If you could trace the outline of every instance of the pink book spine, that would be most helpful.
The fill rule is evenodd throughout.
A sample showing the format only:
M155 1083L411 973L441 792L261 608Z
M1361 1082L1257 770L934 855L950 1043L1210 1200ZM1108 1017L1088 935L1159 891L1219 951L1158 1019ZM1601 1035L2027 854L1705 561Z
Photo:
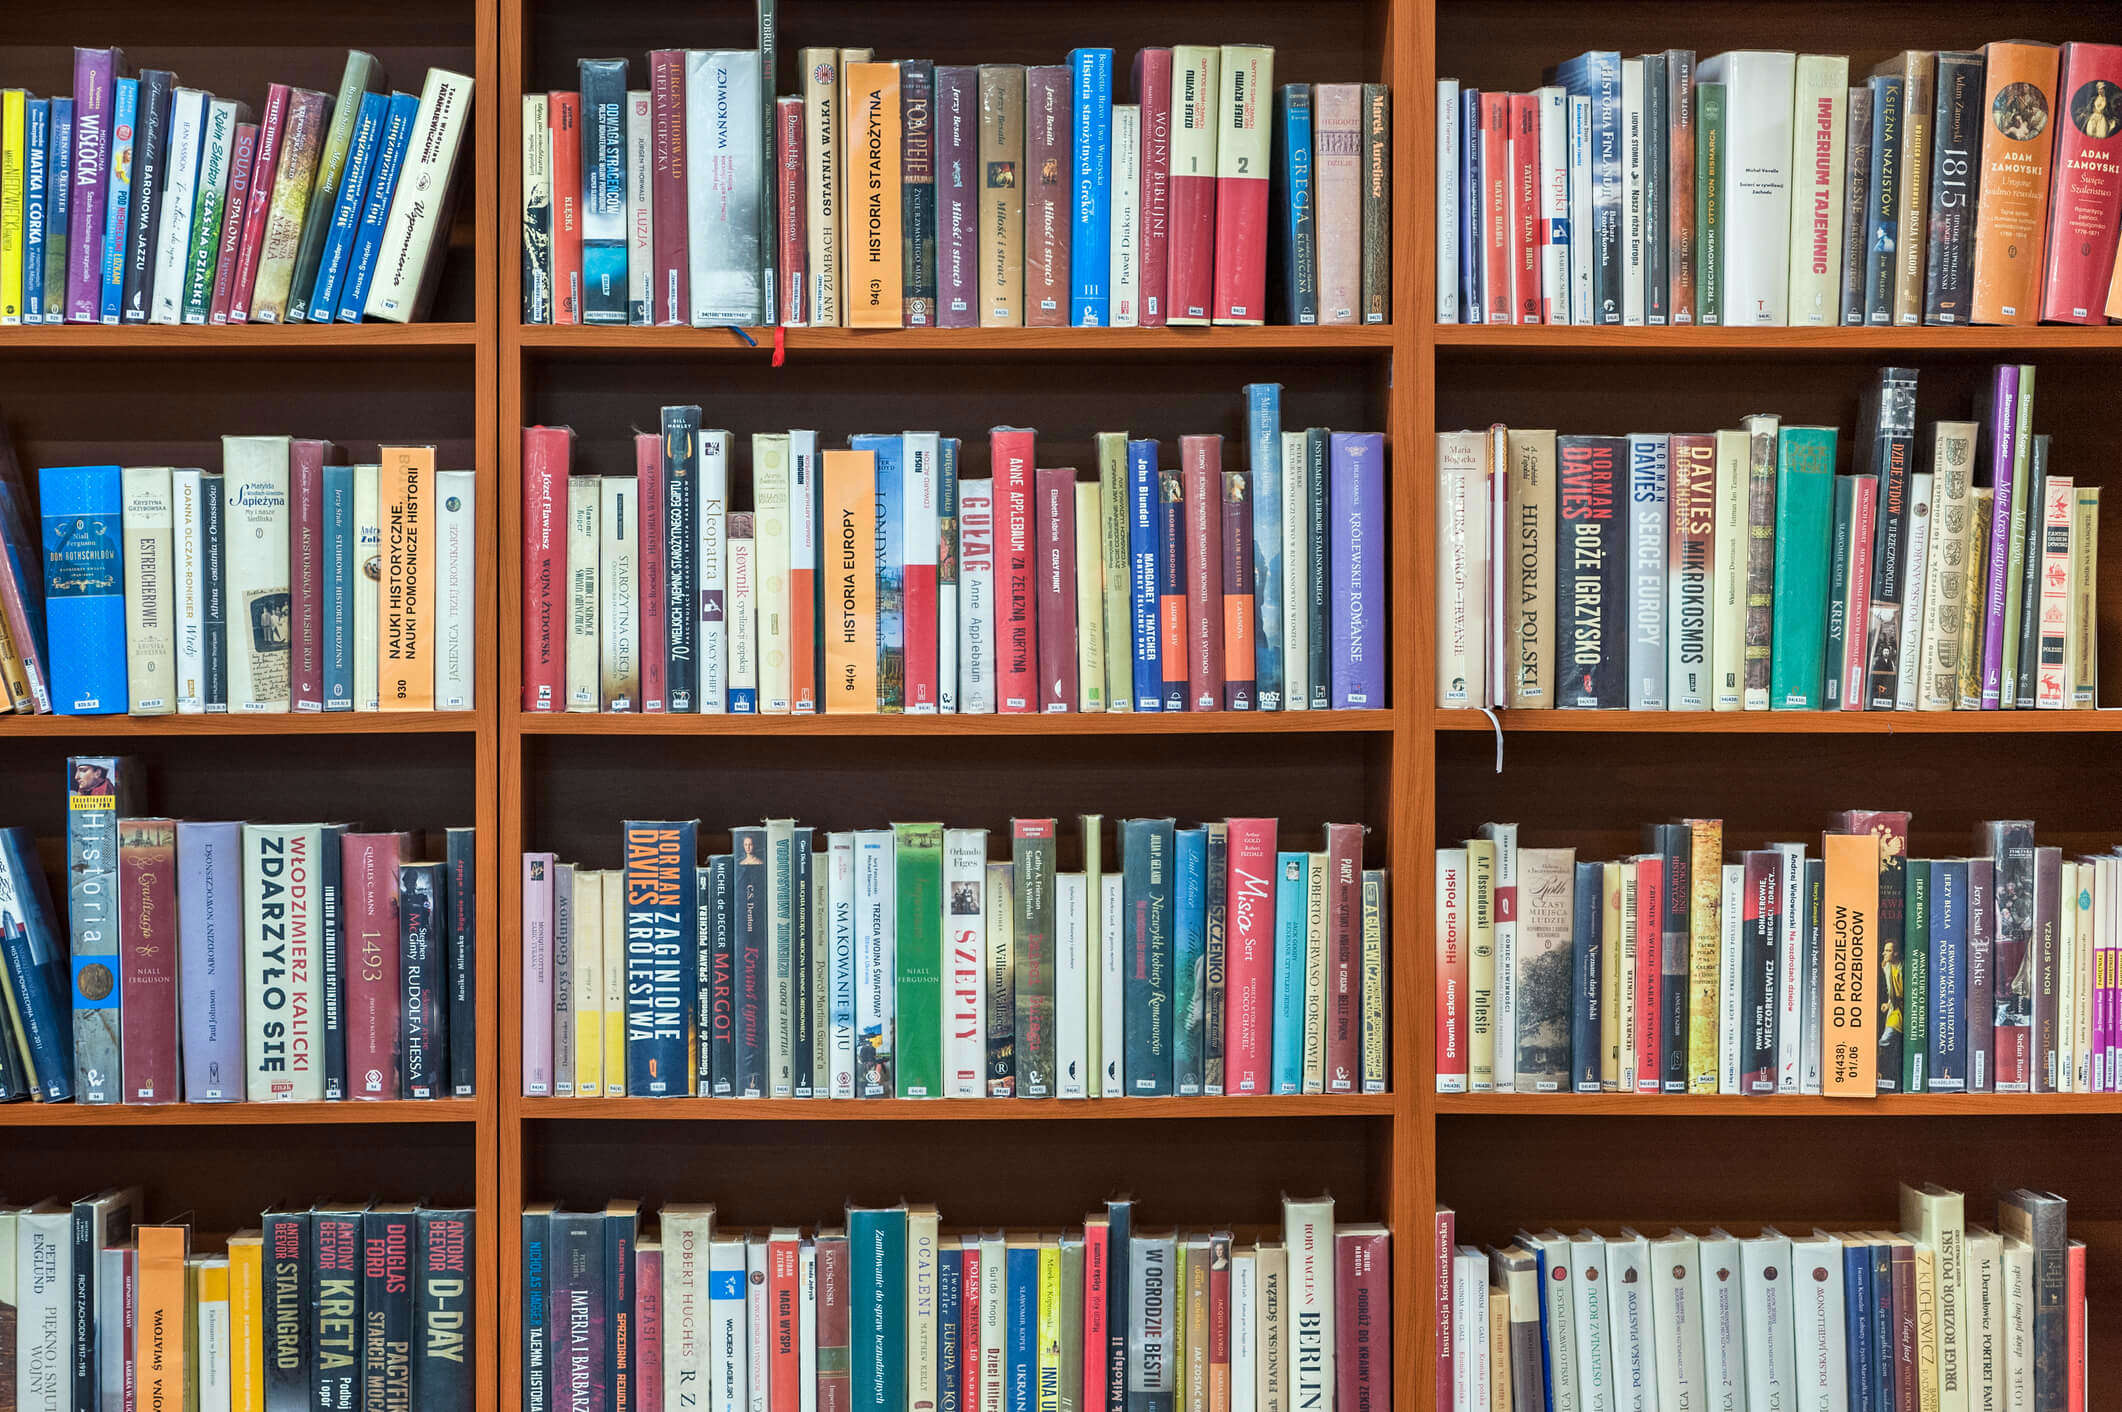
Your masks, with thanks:
M1339 1412L1384 1412L1391 1406L1392 1348L1389 1236L1383 1229L1373 1227L1340 1230L1334 1234L1336 1265L1334 1285L1337 1392L1333 1403Z
M551 853L526 853L523 858L522 965L522 1094L527 1097L546 1097L552 1095L553 1061L553 923L555 856Z
M902 580L904 664L904 708L908 713L933 714L939 710L939 653L938 578L939 520L937 498L941 479L935 438L924 438L930 449L926 474L910 474L916 463L910 446L906 453L902 514L906 531L902 537Z
M1873 570L1872 542L1875 529L1877 481L1861 477L1855 484L1849 576L1849 594L1842 675L1842 710L1864 710L1867 697L1867 666L1866 637L1868 629L1869 593Z
M644 1249L637 1246L635 1252L635 1357L636 1375L633 1381L635 1412L664 1412L664 1353L665 1337L662 1286L664 1252L660 1249Z
M565 427L527 427L523 433L523 582L522 709L535 712L556 712L562 708L565 640L564 597L567 492L572 432Z
M1204 711L1221 709L1224 683L1222 586L1221 481L1221 436L1191 435L1180 438L1187 577L1186 615L1189 709Z
M660 531L665 519L665 489L661 435L644 431L635 435L636 465L639 499L637 522L643 529L637 536L638 621L641 625L636 650L641 672L641 710L645 713L667 712L667 660L663 647L661 625L666 622L668 585L664 535Z
M1454 1322L1454 1263L1456 1227L1455 1211L1440 1207L1435 1211L1432 1253L1433 1275L1433 1303L1435 1311L1435 1408L1453 1406L1456 1375L1455 1361L1458 1355Z
M999 501L1001 578L998 595L1000 674L999 710L1003 713L1029 713L1037 710L1038 638L1033 566L1034 546L1034 433L1028 429L998 428L991 435L991 459Z
M179 925L175 824L169 819L125 819L118 822L118 851L122 1097L126 1104L174 1104L182 1099L179 1048L180 980L178 962Z
M779 323L799 327L807 324L806 279L808 251L804 132L805 102L799 97L778 98L776 108L779 147L778 176L779 233L778 268Z
M1319 321L1321 325L1357 323L1361 259L1361 117L1360 84L1320 84L1314 95L1314 153L1315 227L1318 247ZM1514 285L1509 276L1510 246L1515 243L1509 225L1508 95L1498 104L1484 94L1484 128L1493 120L1499 130L1484 132L1484 181L1492 267L1484 271L1483 287L1493 322L1511 322Z
M1093 1222L1084 1227L1084 1287L1082 1333L1082 1388L1078 1408L1106 1408L1107 1380L1110 1374L1107 1316L1111 1294L1110 1224ZM979 1260L968 1250L965 1265L976 1266ZM968 1318L965 1324L977 1324L977 1318ZM977 1303L963 1306L977 1311ZM977 1380L969 1386L977 1388L982 1384Z
M402 1097L400 1052L401 930L399 867L406 852L407 836L393 833L350 833L341 838L343 905L345 909L345 1038L349 1097L362 1100L394 1100Z
M1167 324L1167 286L1170 255L1171 213L1170 161L1172 53L1169 48L1147 48L1137 52L1134 69L1134 87L1141 114L1139 194L1140 203L1138 293L1140 325L1146 328Z
M229 176L230 185L224 208L224 217L209 316L209 323L224 324L228 322L246 225L248 198L260 135L259 125L246 123L236 126Z
M290 653L290 691L293 711L320 712L324 709L323 662L323 590L324 586L322 472L331 447L326 441L296 439L292 444L290 475L290 604L294 636Z
M270 85L262 117L243 221L242 248L233 283L227 323L248 323L251 296L261 258L285 120L291 99L291 88L283 84Z
M652 109L653 165L652 181L654 280L651 296L653 322L659 325L683 325L689 322L689 267L686 178L684 52L679 50L661 50L650 53Z
M1638 1061L1635 1091L1642 1093L1659 1093L1661 1076L1657 1057L1660 1028L1659 983L1661 959L1664 871L1662 857L1647 857L1637 861L1638 905L1636 1009L1634 1019Z
M1270 818L1235 818L1228 820L1226 991L1226 1093L1233 1096L1271 1093L1277 820Z

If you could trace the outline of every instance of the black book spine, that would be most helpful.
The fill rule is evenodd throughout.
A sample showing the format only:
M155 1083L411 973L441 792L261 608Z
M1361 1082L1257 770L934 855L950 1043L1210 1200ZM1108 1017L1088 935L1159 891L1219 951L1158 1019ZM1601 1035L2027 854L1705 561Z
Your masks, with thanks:
M925 59L909 59L900 61L902 120L902 233L905 324L910 327L931 326L936 322L937 284L937 219L935 199L935 141L933 120L933 63ZM774 203L762 200L763 207Z
M1271 174L1273 186L1271 240L1275 254L1268 267L1284 322L1293 325L1317 324L1317 283L1316 214L1314 197L1311 86L1304 84L1284 85L1276 106ZM1299 127L1305 139L1300 147L1291 142L1291 127Z
M348 1097L345 1032L345 900L341 840L346 830L341 824L324 827L318 867L322 922L320 942L323 998L321 1034L324 1075L324 1098L334 1101Z
M410 1408L411 1350L413 1331L413 1245L415 1238L413 1212L401 1209L367 1211L364 1220L362 1268L362 1317L360 1401L353 1405L363 1412L392 1412Z
M1307 569L1308 643L1310 660L1311 710L1328 710L1331 705L1331 664L1332 634L1328 623L1330 564L1327 544L1330 432L1324 428L1310 428L1306 430L1307 505Z
M456 1097L474 1096L477 1087L476 832L467 826L446 831L447 932L449 1092Z
M1662 1089L1666 1094L1687 1092L1687 1058L1691 876L1691 845L1685 825L1669 824L1655 826L1655 849L1663 858L1664 906L1660 953L1660 1026L1658 1063Z
M83 1199L72 1204L70 1226L72 1262L69 1290L71 1305L69 1312L72 1346L71 1376L73 1407L88 1412L97 1412L100 1407L95 1311L95 1288L98 1247L96 1239L96 1202ZM11 1357L11 1353L0 1351L0 1358Z
M521 1219L521 1395L522 1412L553 1412L552 1355L548 1306L551 1296L550 1216L543 1210L525 1212Z
M600 1400L598 1393L606 1368L604 1349L607 1343L604 1214L556 1213L551 1217L549 1298L548 1302L554 1407L560 1412L582 1412L602 1404L608 1410L608 1390Z
M1566 615L1559 629L1558 657L1565 669L1558 673L1558 705L1565 707L1600 709L1626 706L1625 561L1619 491L1628 442L1622 437L1564 436L1557 439L1561 541L1558 552L1556 600Z
M227 616L226 611L224 478L219 472L210 472L202 478L204 492L201 498L201 542L205 573L205 588L202 605L202 639L205 711L210 715L227 712Z
M1770 849L1745 853L1741 933L1740 1090L1746 1094L1774 1094L1777 1083L1777 1066L1782 856Z
M1598 1093L1601 1088L1601 1018L1600 991L1603 972L1603 863L1576 863L1574 875L1574 930L1572 950L1571 1053L1572 1088L1579 1093Z
M1129 1329L1133 1306L1131 1275L1132 1200L1123 1199L1106 1202L1108 1223L1106 1335L1107 1339L1105 1412L1125 1412L1129 1382Z
M11 1027L0 1026L0 1103L17 1102L29 1097L30 1091L25 1063L18 1051Z
M430 1099L440 1096L441 1076L447 1072L446 1029L443 1018L439 902L443 889L442 864L424 863L401 865L399 872L401 919L401 1029L400 1044L403 1090L409 1099Z
M120 319L127 323L147 322L151 305L156 265L156 245L168 171L168 143L176 75L168 70L151 69L140 72L137 107L131 195L125 246ZM89 231L85 238L101 244L102 233Z
M2034 709L2036 704L2036 677L2039 661L2041 574L2047 535L2045 524L2046 484L2049 474L2051 436L2044 434L2032 436L2024 550L2022 567L2020 617L2014 629L2019 637L2014 698L2017 709Z
M794 830L791 862L793 871L792 984L791 1024L793 1091L795 1098L815 1096L818 1046L814 1023L816 1009L814 951L816 945L813 885L814 828L800 826Z
M735 851L734 877L735 1023L736 1095L755 1098L765 1094L764 1055L764 1006L768 979L765 973L770 899L765 829L747 828L733 831Z
M1979 53L1946 51L1938 54L1926 261L1925 320L1926 324L1967 324L1972 292L1973 242L1984 112L1984 60Z
M310 1343L312 1349L309 1412L355 1412L363 1407L361 1392L364 1339L363 1211L334 1210L316 1212L312 1218L313 1249L311 1262Z
M1643 151L1641 191L1643 222L1645 289L1645 323L1651 326L1670 323L1668 247L1670 219L1668 152L1670 140L1666 55L1660 53L1643 56Z
M710 1052L709 1073L713 1096L726 1097L736 1095L738 1070L736 1036L736 873L734 855L724 854L710 859L711 891L714 909L707 943L708 989L703 1010L706 1020L706 1046Z
M1822 698L1823 709L1841 709L1844 658L1849 624L1848 593L1854 523L1856 477L1837 475L1835 484Z
M422 1412L469 1412L475 1403L475 1313L472 1263L475 1212L469 1209L435 1210L423 1208L417 1214L419 1237L417 1297L410 1406Z
M606 1391L608 1412L634 1412L641 1400L634 1383L637 1361L633 1333L635 1301L634 1268L637 1239L637 1214L630 1208L607 1212L604 1218L604 1276L610 1336L606 1342Z
M1840 322L1847 327L1866 323L1866 268L1871 212L1870 200L1872 163L1873 89L1866 83L1849 89L1847 99L1849 106L1845 177L1843 263L1840 302Z
M1914 449L1917 374L1914 369L1884 368L1862 406L1857 452L1870 461L1862 470L1877 482L1870 611L1867 627L1868 709L1894 709L1896 700L1903 631L1903 611L1911 466Z
M307 1212L269 1211L262 1217L264 1274L262 1321L265 1346L263 1377L266 1412L310 1412L310 1353L308 1303L310 1295L311 1217Z
M1903 133L1904 81L1898 77L1875 75L1870 80L1873 120L1866 216L1865 323L1880 325L1891 324L1898 262L1894 245L1897 233Z
M673 713L698 711L698 687L696 541L701 411L698 406L664 407L662 421L665 507L663 527L667 586L665 634L661 648L665 659L667 709Z

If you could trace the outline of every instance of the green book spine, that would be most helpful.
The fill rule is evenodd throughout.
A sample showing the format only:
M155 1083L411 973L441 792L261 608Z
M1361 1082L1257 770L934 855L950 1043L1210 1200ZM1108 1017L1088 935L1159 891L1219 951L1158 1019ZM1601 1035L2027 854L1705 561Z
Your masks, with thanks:
M1841 476L1834 479L1831 556L1826 613L1825 649L1822 655L1822 678L1821 700L1824 709L1839 709L1841 702L1841 665L1846 647L1848 626L1847 604L1855 502L1855 482L1853 477Z
M380 62L371 54L350 49L320 153L318 169L294 263L285 322L296 323L305 320L336 207L339 188L347 166L362 97L369 91L387 91L387 76Z
M2026 533L2031 474L2031 422L2034 397L2034 366L2020 365L2013 447L2011 493L2003 623L2001 709L2015 707L2019 641L2016 627L2020 618L2026 555Z
M1696 168L1697 232L1697 285L1698 323L1716 326L1722 322L1722 262L1724 247L1722 196L1720 188L1725 154L1725 85L1705 82L1696 86L1697 122Z
M1013 820L1014 909L1015 1041L1018 1097L1043 1098L1056 1095L1056 825L1053 819Z
M852 1406L868 1412L898 1412L906 1406L906 1369L907 1209L903 1207L847 1209L849 1256L849 1353Z
M895 1091L900 1098L931 1098L943 1095L942 1029L943 949L942 924L942 824L899 824L894 826L896 871L896 965L895 998L898 1057Z
M193 215L180 319L187 324L205 324L211 303L237 123L247 116L248 109L231 102L209 99L204 120L206 133Z
M1830 564L1834 546L1836 430L1832 428L1784 427L1779 436L1774 553L1774 613L1771 646L1771 708L1812 711L1821 707L1828 622Z
M1926 1059L1930 1049L1928 988L1930 867L1926 861L1912 861L1906 869L1906 914L1902 944L1905 961L1905 1037L1902 1070L1904 1092L1915 1093L1928 1091Z

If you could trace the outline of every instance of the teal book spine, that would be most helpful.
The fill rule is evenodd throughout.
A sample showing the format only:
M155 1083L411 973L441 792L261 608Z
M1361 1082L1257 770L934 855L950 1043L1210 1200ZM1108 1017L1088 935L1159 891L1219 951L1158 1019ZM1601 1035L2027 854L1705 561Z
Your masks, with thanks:
M1172 889L1174 822L1168 819L1128 819L1122 826L1124 964L1125 1094L1138 1097L1169 1096L1173 1090L1173 1057L1171 1041Z
M1197 827L1178 830L1175 835L1176 899L1173 951L1177 1008L1174 1026L1174 1091L1180 1095L1200 1095L1204 1079L1204 1024L1206 1001L1206 881L1207 829Z
M355 531L353 466L327 464L322 467L323 509L323 616L322 620L323 704L325 711L349 711L353 709L354 631L352 601L354 586L353 542Z
M1280 383L1257 383L1246 385L1248 462L1252 494L1255 620L1255 691L1258 710L1285 710L1284 586L1281 439Z
M1276 876L1271 1087L1273 1094L1300 1094L1302 1078L1302 1046L1306 1000L1305 987L1309 854L1300 851L1278 853Z
M110 714L128 711L122 548L122 480L119 466L44 468L39 475L44 555L45 613L53 710L60 714Z
M902 824L894 826L896 865L896 962L895 1001L898 1047L895 1090L899 1098L933 1098L943 1096L942 1028L943 952L942 848L944 831L941 824Z
M1905 1029L1902 1066L1903 1091L1910 1093L1929 1092L1928 1058L1930 1053L1931 921L1931 864L1926 860L1911 860L1905 870L1904 989L1903 1005Z
M1832 427L1783 427L1779 434L1774 557L1774 614L1771 638L1771 707L1780 710L1816 710L1823 706L1825 652L1828 626L1828 591L1834 517L1836 432Z
M907 1211L903 1208L848 1208L849 1284L848 1300L851 1412L906 1412L906 1367Z

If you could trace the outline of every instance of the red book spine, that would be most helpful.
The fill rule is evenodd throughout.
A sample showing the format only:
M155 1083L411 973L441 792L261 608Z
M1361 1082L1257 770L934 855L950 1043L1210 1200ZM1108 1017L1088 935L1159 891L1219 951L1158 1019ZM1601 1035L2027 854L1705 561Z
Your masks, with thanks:
M1866 649L1877 500L1877 480L1862 476L1855 484L1850 558L1848 607L1845 614L1846 632L1842 673L1842 710L1863 710L1866 706L1868 657Z
M1230 1400L1231 1353L1230 1238L1216 1235L1210 1243L1208 1346L1208 1403L1210 1412L1229 1412Z
M816 1320L818 1349L835 1350L836 1356L829 1361L821 1358L816 1381L816 1412L851 1412L852 1397L851 1376L846 1359L838 1354L849 1347L850 1327L849 1304L849 1250L847 1236L843 1235L822 1236L817 1239L818 1287Z
M663 640L667 611L668 585L665 536L662 532L665 519L665 487L661 435L644 432L635 434L636 472L638 485L637 536L638 631L636 651L641 673L641 710L645 713L664 713L667 709L667 661Z
M2075 42L2064 46L2058 101L2056 148L2051 177L2046 269L2041 316L2044 321L2105 325L2108 290L2122 218L2122 46Z
M210 324L228 324L233 298L235 281L243 245L248 198L260 136L258 124L237 124L229 172L229 187L224 206L224 217L209 316Z
M1470 967L1467 931L1469 907L1464 849L1439 850L1435 878L1436 911L1435 928L1435 1014L1437 1091L1442 1092L1465 1092L1469 1086L1465 1019Z
M1512 270L1514 301L1519 324L1542 323L1541 281L1542 223L1539 218L1539 120L1536 101L1530 93L1509 95L1510 149L1510 176L1512 184Z
M1171 177L1171 215L1167 283L1168 321L1181 323L1204 324L1210 321L1213 298L1217 190L1212 156L1203 172L1181 170L1195 159L1179 148ZM1217 103L1212 93L1189 103L1184 92L1173 97L1171 120L1176 134L1181 125L1192 121L1214 127Z
M775 1236L768 1244L768 1412L799 1412L800 1394L799 1308L800 1239Z
M981 1368L982 1360L981 1328L979 1313L982 1295L981 1261L976 1238L968 1236L963 1242L959 1386L961 1390L960 1407L978 1410L976 1390L982 1386ZM1089 1343L1086 1339L1086 1363L1089 1356Z
M1039 645L1033 570L1034 542L1034 434L1030 429L996 428L991 434L991 460L1001 511L1000 551L1002 580L999 608L1000 691L997 704L1002 713L1032 713L1038 696Z
M1363 826L1354 824L1327 824L1325 832L1328 873L1327 903L1326 1092L1345 1093L1358 1091L1360 1058L1360 912Z
M680 50L657 50L649 55L651 70L653 168L651 186L654 271L651 295L652 321L659 325L686 325L689 321L689 264L686 175L684 53Z
M1233 818L1228 821L1226 985L1226 1093L1236 1096L1271 1093L1277 820L1270 818Z
M268 89L244 215L242 247L231 296L227 322L239 324L247 323L251 295L261 258L267 220L285 120L291 97L289 85L271 84Z
M1433 1269L1433 1301L1436 1325L1435 1388L1436 1400L1432 1406L1442 1409L1453 1405L1458 1349L1454 1324L1454 1268L1456 1227L1455 1212L1441 1207L1436 1210L1432 1249Z
M1036 471L1037 525L1038 709L1043 712L1066 712L1073 709L1077 698L1075 591L1074 469L1070 468L1041 468Z
M1246 472L1229 471L1222 473L1222 615L1224 670L1223 706L1230 710L1248 710L1254 708L1255 678L1255 650L1253 509Z
M1222 58L1233 70L1224 75L1225 88L1218 101L1219 160L1216 193L1216 232L1213 318L1216 323L1261 324L1265 319L1266 252L1269 217L1269 188L1267 164L1250 162L1243 154L1248 135L1265 135L1272 127L1272 93L1262 93L1272 53L1249 46L1225 47ZM1271 149L1264 136L1253 136L1263 153ZM1228 94L1235 87L1235 102Z
M1141 111L1139 196L1140 200L1138 290L1140 326L1161 327L1167 323L1167 293L1172 215L1170 164L1172 51L1168 48L1145 48L1137 52L1134 67L1134 91Z
M664 1324L662 1294L663 1250L635 1247L635 1360L634 1405L637 1412L664 1412Z
M1110 1261L1110 1227L1103 1222L1091 1222L1085 1228L1082 1348L1082 1387L1077 1406L1086 1410L1106 1408L1106 1383L1108 1360L1106 1310L1109 1297ZM977 1302L966 1300L963 1325L977 1326ZM976 1254L968 1250L967 1266L977 1264ZM981 1385L977 1380L963 1385L976 1389Z
M341 896L344 915L345 1039L349 1097L368 1100L394 1100L402 1097L400 1050L401 1025L400 982L401 929L399 867L406 854L406 835L391 833L347 833L341 840L342 876Z
M1221 436L1194 435L1181 438L1186 557L1189 570L1187 594L1187 657L1190 710L1216 710L1222 703L1223 671L1221 505Z
M118 824L121 1053L122 1100L127 1104L175 1104L182 1099L179 1055L179 916L176 880L176 826L169 819L121 819Z
M934 714L939 710L939 645L938 587L940 532L938 496L941 482L939 438L921 437L921 450L915 451L912 437L905 444L905 496L902 506L902 567L904 667L904 707L909 713Z
M1659 1064L1661 947L1664 898L1664 873L1662 857L1647 857L1637 860L1637 880L1636 1007L1631 1020L1634 1025L1637 1060L1636 1091L1644 1093L1660 1092Z
M1481 164L1483 189L1479 194L1483 210L1483 245L1480 287L1487 322L1497 325L1515 323L1515 287L1511 258L1515 235L1512 224L1512 171L1510 157L1510 93L1482 93L1481 98Z
M1337 1395L1334 1403L1337 1412L1387 1412L1391 1405L1392 1356L1389 1234L1380 1228L1359 1228L1336 1232L1335 1313Z
M780 322L791 327L807 324L807 217L804 134L804 100L799 97L783 97L775 100L778 131L779 213L778 290Z
M523 581L522 708L533 713L561 710L564 655L562 592L567 483L572 433L564 427L527 427L523 433Z
M551 169L553 221L554 324L579 324L583 316L580 95L576 92L554 92L549 95L548 118L551 137Z
M322 471L330 443L299 439L292 441L290 472L290 578L293 639L290 654L290 692L292 709L298 712L323 711L323 648Z
M2086 1244L2081 1240L2071 1240L2067 1248L2065 1315L2066 1319L2066 1412L2084 1412L2088 1405L2086 1399L2087 1361Z

